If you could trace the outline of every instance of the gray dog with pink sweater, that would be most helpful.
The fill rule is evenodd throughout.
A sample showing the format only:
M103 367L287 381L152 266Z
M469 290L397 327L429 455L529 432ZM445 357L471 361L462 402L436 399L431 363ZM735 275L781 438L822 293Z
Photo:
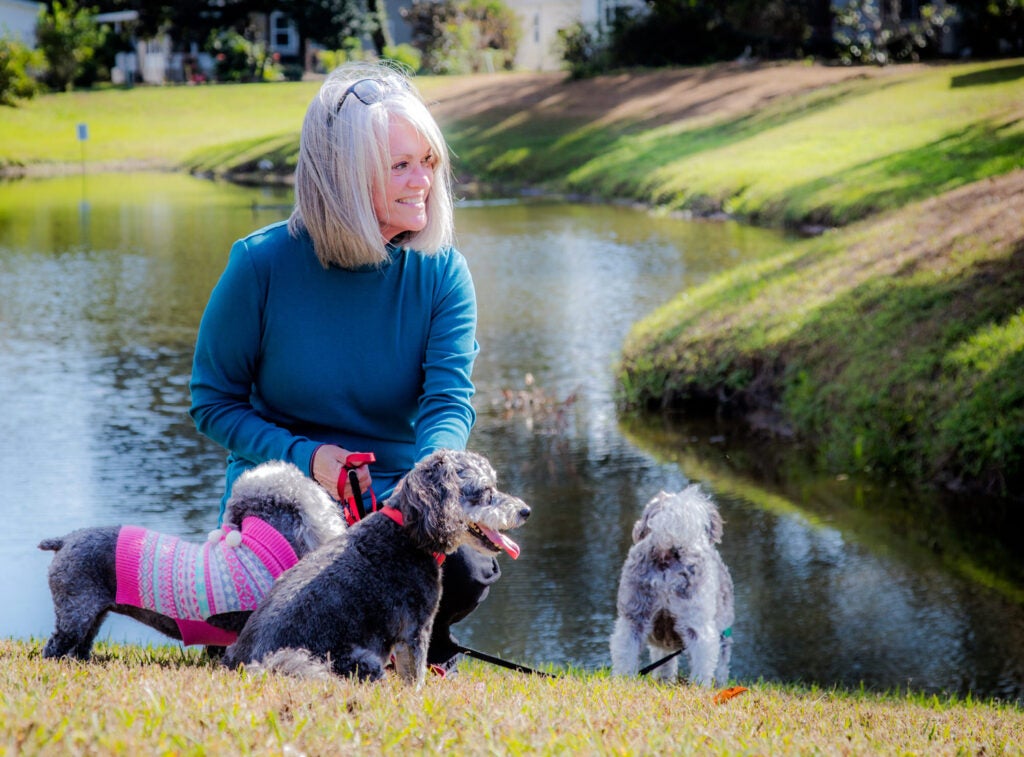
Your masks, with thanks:
M230 645L277 578L307 554L346 530L341 508L319 485L290 463L272 460L244 473L235 483L225 509L224 526L211 533L206 543L197 544L136 526L116 526L79 529L63 537L43 540L38 547L56 552L48 572L56 619L55 629L44 648L43 657L89 658L97 632L109 611L128 616L185 643L218 647Z

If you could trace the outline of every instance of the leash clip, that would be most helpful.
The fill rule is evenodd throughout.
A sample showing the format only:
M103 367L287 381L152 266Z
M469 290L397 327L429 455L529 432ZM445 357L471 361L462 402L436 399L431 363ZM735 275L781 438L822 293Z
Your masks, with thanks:
M339 476L337 488L340 494L344 489L346 475L353 495L347 498L347 504L343 509L346 522L350 526L362 519L367 514L364 509L362 501L362 495L358 481L357 469L376 460L374 453L370 452L363 453L351 453L346 457ZM371 501L371 512L377 512L377 502L372 486L369 490Z

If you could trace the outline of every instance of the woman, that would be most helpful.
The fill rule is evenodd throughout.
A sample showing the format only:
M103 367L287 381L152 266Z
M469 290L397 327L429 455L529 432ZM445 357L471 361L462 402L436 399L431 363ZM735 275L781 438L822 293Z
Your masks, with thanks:
M292 461L343 503L353 495L344 464L351 453L373 453L374 464L356 467L361 493L373 490L382 501L418 460L439 448L464 449L475 418L471 372L477 352L475 291L465 259L452 245L454 234L449 153L440 129L408 79L389 66L360 63L344 65L329 75L305 114L295 177L295 206L289 220L257 230L233 245L227 266L212 293L200 325L191 380L192 416L199 430L229 450L222 514L234 480L245 470L272 458ZM445 561L442 606L437 617L427 662L449 667L458 651L447 628L474 609L500 574L496 560L465 549Z

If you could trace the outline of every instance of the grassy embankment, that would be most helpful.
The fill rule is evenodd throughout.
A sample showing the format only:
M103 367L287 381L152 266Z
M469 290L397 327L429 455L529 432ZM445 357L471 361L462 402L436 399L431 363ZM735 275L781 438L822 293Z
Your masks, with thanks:
M838 470L872 469L1020 494L1024 470L1024 236L1020 222L1024 159L1024 62L1002 62L905 68L759 101L744 111L715 107L746 86L745 70L734 68L693 75L701 87L713 82L707 101L671 119L657 117L657 73L568 85L555 76L535 85L526 99L504 101L501 76L485 78L446 102L444 78L424 78L420 84L439 109L463 170L482 180L645 201L666 210L723 211L770 225L828 224L845 228L801 243L773 261L735 271L681 296L633 329L619 370L626 401L634 406L714 406L772 414L771 428L792 430L822 451L822 461ZM316 83L98 92L44 97L16 110L0 110L0 164L77 162L81 148L73 139L75 122L91 123L86 158L100 162L128 159L211 172L249 169L262 158L285 171L295 158L297 125ZM603 89L614 92L615 117L580 105L579 91L598 99ZM627 108L632 92L649 107Z
M838 471L873 469L949 485L983 487L1000 494L1021 495L1024 478L1024 225L1024 63L1012 62L922 68L828 86L722 119L711 115L662 123L642 112L616 123L545 119L555 111L542 104L489 123L456 123L452 138L478 173L496 180L532 179L565 190L638 199L666 209L726 212L771 225L839 224L846 228L797 244L779 258L729 273L678 298L636 326L627 341L619 374L625 400L634 407L733 411L754 416L774 431L794 432L820 450L822 462Z
M1024 711L1005 704L901 694L887 695L763 684L718 705L707 690L569 671L556 679L541 679L472 664L451 680L431 678L418 693L391 680L373 686L344 680L313 681L231 672L210 664L199 654L172 647L140 648L98 645L96 659L88 663L42 660L35 642L0 641L0 752L15 754L529 754L930 754L1020 754L1024 736Z

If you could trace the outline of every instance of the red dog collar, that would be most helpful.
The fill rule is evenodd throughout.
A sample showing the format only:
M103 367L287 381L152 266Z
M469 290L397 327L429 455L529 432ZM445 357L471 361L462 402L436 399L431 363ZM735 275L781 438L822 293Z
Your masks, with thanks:
M390 506L385 506L380 509L380 513L388 517L400 526L404 526L404 518L399 510ZM440 565L444 562L446 555L442 553L434 553L434 557L438 565Z

